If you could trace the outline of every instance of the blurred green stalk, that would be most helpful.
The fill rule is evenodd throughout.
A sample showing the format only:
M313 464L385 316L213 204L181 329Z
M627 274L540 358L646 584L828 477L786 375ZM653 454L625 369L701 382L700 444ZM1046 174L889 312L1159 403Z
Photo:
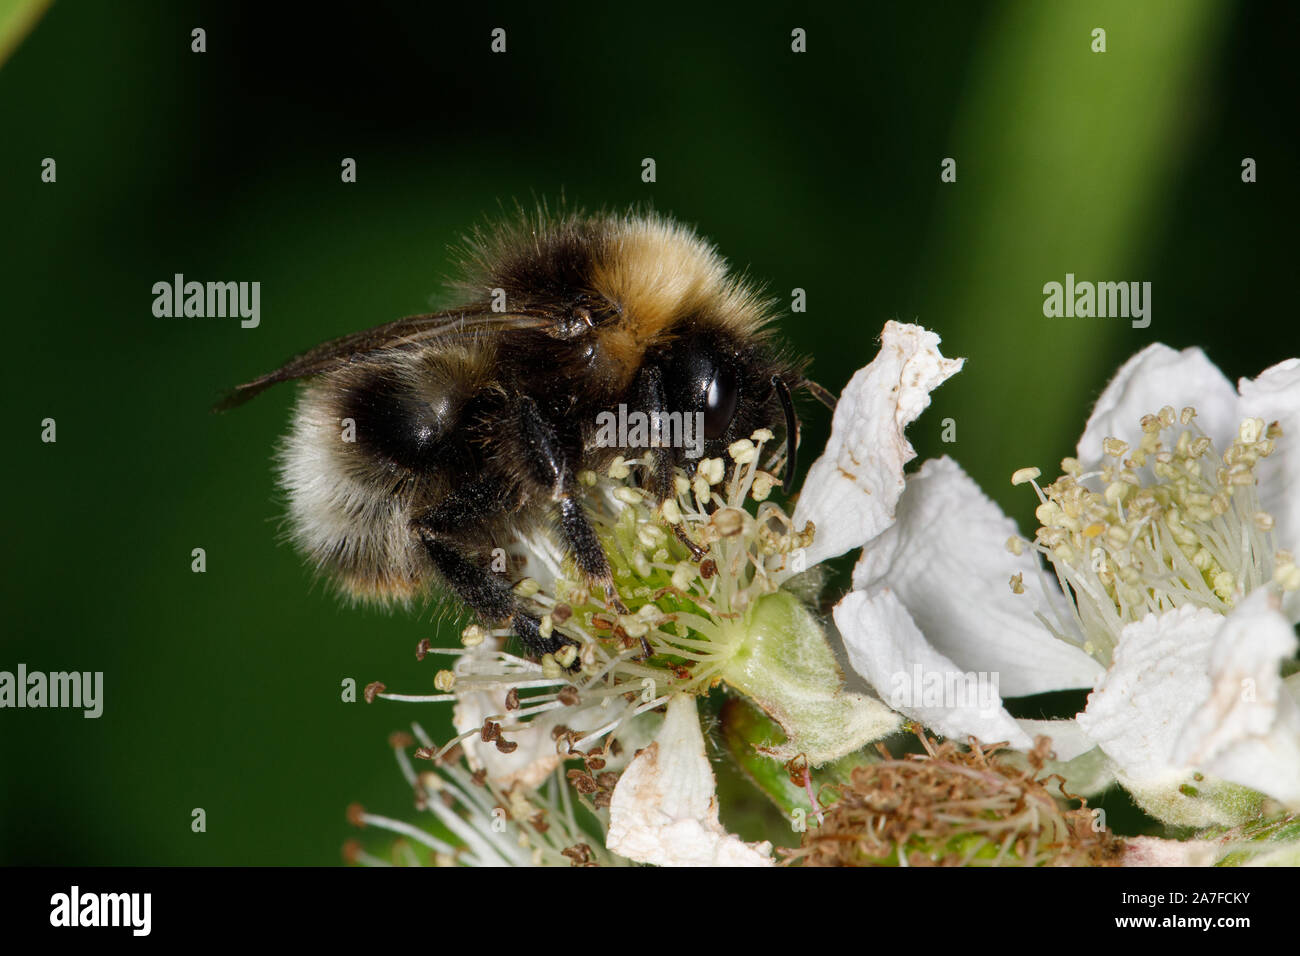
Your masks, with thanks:
M50 4L50 0L0 0L0 65L3 65L11 54L33 28Z
M1127 354L1163 337L1177 338L1176 317L1160 311L1160 288L1153 289L1152 326L1138 331L1124 318L1048 318L1043 315L1043 285L1073 272L1079 280L1134 281L1150 275L1143 259L1180 164L1187 127L1198 111L1198 82L1209 73L1226 6L1209 0L1154 4L1112 0L1088 4L1025 2L997 6L969 66L970 86L947 149L957 163L957 182L940 185L934 246L923 274L936 278L923 323L942 331L953 353L972 356L962 374L962 444L978 440L981 454L962 456L986 490L1002 495L1012 467L1055 462L1026 460L1026 456L1063 453L1074 441L1119 352ZM1092 52L1095 28L1105 29L1106 52Z

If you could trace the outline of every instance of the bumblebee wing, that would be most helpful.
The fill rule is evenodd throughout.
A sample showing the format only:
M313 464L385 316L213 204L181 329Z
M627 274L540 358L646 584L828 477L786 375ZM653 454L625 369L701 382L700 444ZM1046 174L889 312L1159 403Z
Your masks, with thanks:
M215 406L214 411L223 411L240 405L272 386L281 382L313 376L351 363L378 350L405 347L491 332L544 328L554 323L552 317L539 313L498 313L487 310L471 309L411 316L329 341L293 357L278 369L234 388Z

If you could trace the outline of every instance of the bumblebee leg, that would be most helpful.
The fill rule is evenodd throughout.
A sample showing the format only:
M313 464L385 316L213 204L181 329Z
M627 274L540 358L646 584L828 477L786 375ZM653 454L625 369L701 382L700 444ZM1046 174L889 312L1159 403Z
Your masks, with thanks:
M663 444L653 445L648 449L652 464L646 487L653 493L660 504L674 495L673 456L672 449ZM638 408L653 418L666 412L666 400L662 374L656 366L646 366L641 372L638 379Z
M421 527L420 532L421 540L433 564L449 588L484 621L493 626L509 626L531 654L539 657L559 650L566 645L578 646L577 642L555 630L548 638L541 635L540 621L522 606L508 582L502 577L474 563L458 550L440 539L434 531ZM577 660L570 669L576 669Z
M674 456L670 448L661 446L650 448L652 463L648 486L661 506L665 500L675 496L674 477ZM639 405L648 414L663 413L667 409L662 374L656 366L646 366L640 374L638 383ZM707 555L707 551L691 539L680 522L670 526L676 538L690 550L694 560L698 563ZM689 467L694 471L693 461Z
M575 475L569 462L577 456L566 454L558 431L543 415L532 398L524 397L520 402L519 411L520 425L529 457L527 464L534 481L549 489L557 510L562 535L579 569L592 584L603 587L606 601L617 613L625 614L629 612L618 595L607 557L595 531L583 509Z

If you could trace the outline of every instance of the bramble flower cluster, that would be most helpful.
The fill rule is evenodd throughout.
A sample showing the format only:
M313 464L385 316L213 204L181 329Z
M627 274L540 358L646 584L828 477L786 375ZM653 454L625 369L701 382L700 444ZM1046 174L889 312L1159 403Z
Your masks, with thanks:
M416 728L422 773L404 752L417 741L398 737L399 762L429 823L421 827L354 809L353 822L394 832L430 851L432 862L457 865L841 865L1187 865L1292 861L1300 844L1300 675L1286 676L1300 613L1300 573L1292 551L1300 537L1300 361L1291 359L1233 388L1199 351L1151 346L1126 364L1102 396L1060 478L1043 486L1036 467L1014 473L1039 494L1038 528L1028 541L951 458L932 459L910 475L903 469L916 456L903 431L928 407L930 392L961 369L923 328L890 322L883 329L880 354L844 389L825 451L812 466L792 511L772 498L781 452L762 464L773 434L763 429L676 477L675 495L660 505L637 481L649 459L617 459L606 474L583 473L592 518L613 570L620 609L595 596L549 538L527 541L514 556L527 569L517 592L539 615L544 633L563 632L577 643L537 662L507 652L508 632L467 626L457 647L418 649L451 660L434 678L436 694L398 694L374 683L367 699L451 702L456 734L437 746ZM785 840L745 842L724 827L703 725L717 720L723 747L746 778L792 822ZM848 687L833 650L839 642L868 689L884 695L900 675L996 675L993 708L961 701L883 700ZM1082 799L1113 784L1122 785L1155 820L1200 831L1188 840L1116 836ZM1014 719L1001 699L1071 688L1090 689L1086 709L1063 720ZM833 628L809 606L824 582L824 561L860 548L850 591L833 607ZM907 753L904 720L920 732L922 753ZM360 862L385 862L352 844L348 853Z
M607 475L581 474L595 504L591 517L610 560L618 596L628 612L616 613L591 593L571 566L556 558L546 542L534 542L530 573L515 589L537 612L545 635L558 628L579 642L537 662L505 651L509 632L468 625L459 648L436 648L423 641L417 656L442 655L454 662L434 676L436 694L400 694L374 683L367 690L368 699L453 703L457 735L422 754L445 768L461 752L468 768L455 771L499 788L504 806L520 792L551 785L568 761L582 760L585 768L565 775L589 804L591 820L614 846L625 836L633 860L672 863L676 852L690 859L693 848L650 832L687 829L688 815L655 822L656 808L672 803L656 775L640 765L623 792L637 797L622 808L616 785L633 754L667 739L701 761L706 808L713 788L693 702L688 717L672 718L689 700L724 685L751 697L783 724L790 742L772 756L808 752L834 758L894 729L899 719L878 701L843 690L842 677L816 617L777 582L795 580L794 567L816 532L810 523L799 529L769 496L778 479L759 464L773 433L763 429L729 447L730 468L720 459L703 459L692 476L676 475L676 496L658 505L633 479L651 460L616 460ZM707 829L720 859L769 862L767 852L756 852L723 832L715 820Z

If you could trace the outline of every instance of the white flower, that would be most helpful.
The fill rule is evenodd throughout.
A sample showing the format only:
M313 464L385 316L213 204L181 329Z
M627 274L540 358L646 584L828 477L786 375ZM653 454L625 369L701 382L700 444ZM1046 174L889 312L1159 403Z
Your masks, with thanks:
M390 741L402 773L414 793L416 808L436 819L436 826L420 825L369 812L354 803L347 814L354 826L389 831L404 841L400 855L395 843L392 861L365 851L357 841L344 851L348 861L384 867L391 864L481 867L599 865L622 866L628 862L606 851L599 838L580 823L568 782L557 769L535 788L516 785L498 788L485 773L471 773L457 760L434 760L435 746L419 724L412 724L413 736L395 733ZM417 754L428 769L417 769L406 750L419 742ZM412 844L430 851L422 855L413 851Z
M1040 529L1032 544L1019 539L1014 525L950 459L930 461L909 479L901 497L891 482L881 484L859 455L834 459L843 485L864 484L869 505L841 493L803 496L795 517L850 529L833 539L835 552L866 545L854 572L854 588L833 613L854 667L895 706L944 734L1028 747L1034 734L1048 732L1063 762L1101 746L1119 778L1149 809L1177 822L1213 822L1205 806L1177 808L1177 794L1195 793L1203 773L1259 790L1293 806L1300 805L1300 715L1279 674L1279 664L1296 650L1291 623L1300 617L1300 576L1291 553L1272 547L1300 545L1300 446L1290 443L1300 436L1300 361L1291 359L1234 388L1199 350L1150 346L1128 362L1100 398L1063 478L1041 490ZM1094 688L1085 712L1069 722L1015 721L999 699L1070 688ZM916 665L950 689L962 690L962 676L994 684L993 707L984 695L898 700L898 678ZM879 425L854 414L836 417L833 446L861 448ZM1049 557L1061 587L1046 578L1036 553ZM1016 473L1017 482L1038 478L1037 468Z
M694 697L679 694L668 703L666 718L656 740L634 757L615 787L610 808L607 849L637 862L666 866L772 866L771 843L748 844L725 831L720 822L715 779L708 761Z
M554 540L542 534L517 549L528 574L516 589L535 607L545 627L555 626L582 643L563 660L532 661L503 652L505 629L466 628L462 648L428 648L422 652L453 656L456 664L437 675L435 695L394 694L372 684L370 699L454 701L457 735L436 751L439 758L461 745L470 769L494 789L527 794L581 758L594 776L577 770L587 808L609 829L608 850L636 860L661 863L769 863L770 848L748 846L722 830L693 698L722 683L752 700L784 730L784 740L765 742L761 753L778 761L802 758L811 767L838 759L898 730L902 717L873 696L848 691L820 620L784 585L852 537L886 526L904 483L903 465L915 455L902 431L929 404L928 392L961 368L961 362L942 358L933 333L892 322L883 329L881 354L850 383L835 419L863 417L873 425L867 434L839 432L807 482L812 498L853 500L860 528L848 529L831 520L818 528L768 500L778 462L759 467L772 433L764 428L727 449L733 465L715 458L701 461L692 481L679 474L675 498L661 506L625 478L648 461L617 461L607 476L579 475L591 490L592 520L610 558L617 588L630 613L613 613L584 587ZM858 483L849 469L862 467L877 489ZM699 553L691 558L684 535Z

